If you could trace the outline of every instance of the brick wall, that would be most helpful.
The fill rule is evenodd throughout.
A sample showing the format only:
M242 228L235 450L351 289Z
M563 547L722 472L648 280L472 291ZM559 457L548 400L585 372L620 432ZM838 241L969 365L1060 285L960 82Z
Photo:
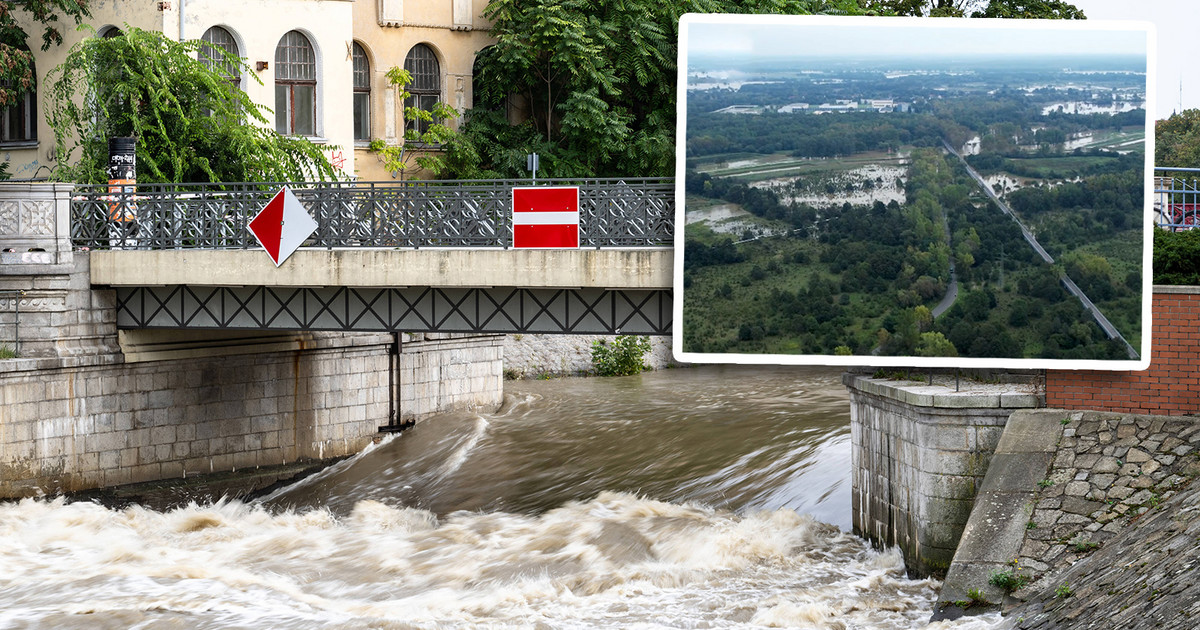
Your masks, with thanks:
M1155 286L1152 304L1152 334L1151 365L1146 371L1087 371L1047 370L1045 394L1046 407L1156 415L1183 415L1200 413L1200 287Z

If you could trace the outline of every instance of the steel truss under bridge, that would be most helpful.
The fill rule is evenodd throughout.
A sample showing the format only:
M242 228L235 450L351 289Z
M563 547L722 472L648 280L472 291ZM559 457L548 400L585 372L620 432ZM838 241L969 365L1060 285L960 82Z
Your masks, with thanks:
M476 288L434 288L430 287L376 288L321 287L315 288L168 286L164 287L117 287L117 326L123 328L310 330L373 332L456 332L670 335L672 312L671 290L613 290L594 288L534 289L506 287Z

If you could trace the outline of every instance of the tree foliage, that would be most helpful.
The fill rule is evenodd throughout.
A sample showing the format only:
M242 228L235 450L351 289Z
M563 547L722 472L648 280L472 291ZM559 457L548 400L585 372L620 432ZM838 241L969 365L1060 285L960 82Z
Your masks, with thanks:
M456 132L446 125L445 121L457 116L459 112L439 100L429 110L416 106L406 106L404 110L404 120L416 123L406 127L403 144L389 146L380 140L372 141L370 147L381 157L385 167L394 177L398 175L403 179L404 173L415 166L433 173L440 173L446 168L444 159L440 151L422 151L423 148L445 145L456 136ZM397 98L405 103L412 94L406 89L413 79L410 72L394 65L386 74L389 81L397 90Z
M537 151L541 156L539 173L549 176L667 175L673 172L677 32L680 15L687 12L841 13L852 14L864 12L854 0L689 0L682 2L652 2L645 0L492 0L483 15L492 21L496 44L480 53L475 108L469 114L459 139L448 144L447 173L456 177L525 176L525 154ZM523 123L511 126L503 112L511 95L528 116Z
M138 180L144 182L294 181L313 178L330 179L338 177L318 146L301 137L281 136L268 126L268 109L254 103L226 74L230 68L240 68L242 80L257 79L242 60L198 41L175 42L158 33L127 27L123 35L111 38L88 37L73 47L64 63L50 73L47 117L55 133L56 179L86 183L105 182L109 137L133 136L137 139ZM220 57L211 60L206 53Z
M1157 284L1180 285L1200 285L1200 230L1187 230L1176 232L1155 228L1154 233L1153 262L1153 282Z
M12 0L0 3L0 107L7 107L16 103L18 99L33 86L35 78L33 74L33 59L28 42L29 34L18 23L18 11L27 15L41 25L41 50L47 50L52 46L62 43L61 23L66 20L72 20L77 24L89 14L87 0Z
M592 362L598 376L625 376L637 374L647 369L643 362L643 355L651 349L649 337L645 336L618 335L611 343L605 340L598 340L592 343Z
M1059 0L875 0L867 3L868 7L902 16L953 17L1019 18L1064 19L1085 19L1083 12L1070 3Z
M1167 167L1193 167L1200 166L1200 109L1190 109L1177 113L1173 113L1168 119L1155 121L1155 165Z

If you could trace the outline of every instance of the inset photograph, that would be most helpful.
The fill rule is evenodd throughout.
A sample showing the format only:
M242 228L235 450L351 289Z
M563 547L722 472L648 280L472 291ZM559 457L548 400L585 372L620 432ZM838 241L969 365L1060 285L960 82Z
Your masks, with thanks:
M1153 133L1149 133L1153 31L1140 22L688 15L680 22L674 354L682 361L885 366L1142 369L1148 366Z

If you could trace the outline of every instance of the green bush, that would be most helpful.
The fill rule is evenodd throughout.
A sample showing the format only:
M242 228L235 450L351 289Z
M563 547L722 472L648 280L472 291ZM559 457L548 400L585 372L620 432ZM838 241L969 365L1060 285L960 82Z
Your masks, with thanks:
M599 376L622 376L636 374L648 368L643 364L643 355L650 350L651 344L648 336L637 336L619 335L610 343L604 340L597 340L592 345L592 361L594 369Z
M1200 285L1200 230L1188 230L1177 232L1156 228L1154 232L1153 263L1153 283L1173 285Z

